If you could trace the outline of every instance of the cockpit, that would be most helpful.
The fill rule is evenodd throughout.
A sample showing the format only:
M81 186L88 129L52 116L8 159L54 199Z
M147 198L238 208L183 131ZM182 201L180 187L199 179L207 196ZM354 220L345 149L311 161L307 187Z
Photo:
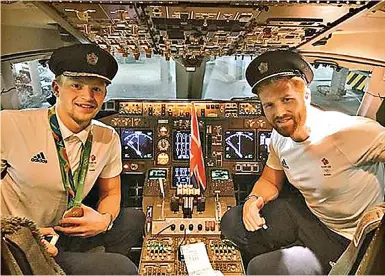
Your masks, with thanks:
M144 236L142 242L134 247L133 253L140 275L183 275L190 273L180 250L183 245L203 243L212 268L226 275L246 274L246 261L233 243L221 235L220 221L226 211L243 203L264 170L270 151L271 136L273 128L265 116L261 100L252 91L245 78L246 69L253 59L268 50L292 50L301 54L311 65L315 75L310 85L312 105L318 109L368 117L385 126L385 3L381 1L131 1L4 1L1 6L2 19L2 41L1 58L2 76L1 110L52 107L56 101L52 87L55 77L48 67L47 62L55 48L76 43L94 43L114 56L120 67L112 84L108 85L106 98L96 119L114 129L119 136L121 147L121 207L141 210L145 215ZM194 157L205 166L197 174L206 180L192 178L191 165ZM85 199L84 204L96 204L98 190L92 190Z

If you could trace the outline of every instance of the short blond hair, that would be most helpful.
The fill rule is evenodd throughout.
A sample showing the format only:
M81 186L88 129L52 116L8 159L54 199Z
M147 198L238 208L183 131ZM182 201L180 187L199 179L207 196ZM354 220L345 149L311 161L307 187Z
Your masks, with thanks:
M61 74L61 75L56 76L55 79L57 83L61 86L63 83L64 79L64 75Z
M59 75L55 77L55 81L61 86L63 83L65 78L71 79L82 78L95 78L93 77L69 77L65 76L62 74L60 75ZM105 87L106 87L110 84L106 82L105 83Z

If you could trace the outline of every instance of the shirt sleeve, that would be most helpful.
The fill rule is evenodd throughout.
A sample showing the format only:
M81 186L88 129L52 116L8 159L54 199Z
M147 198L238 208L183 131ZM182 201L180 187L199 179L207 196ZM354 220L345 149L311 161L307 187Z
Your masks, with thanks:
M280 162L279 158L274 149L271 142L270 146L269 144L270 151L266 164L269 167L275 170L283 170L283 169Z
M356 122L350 126L336 133L335 145L348 159L353 164L357 166L363 165L368 163L385 162L385 128L375 121L364 117L357 117Z
M115 130L113 130L112 139L110 145L110 157L102 171L100 175L98 176L101 178L112 178L120 174L122 170L121 150L121 146L119 137Z

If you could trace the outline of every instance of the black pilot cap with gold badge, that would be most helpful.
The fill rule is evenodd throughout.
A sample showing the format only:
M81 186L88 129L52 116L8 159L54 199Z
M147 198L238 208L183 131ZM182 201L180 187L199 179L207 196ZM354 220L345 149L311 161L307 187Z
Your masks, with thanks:
M308 85L313 79L314 75L311 67L303 58L300 54L287 50L276 50L274 51L268 51L264 53L257 57L251 62L246 70L246 79L249 84L252 88L252 92L256 93L255 88L264 81L274 77L297 76L301 77Z
M117 62L113 56L95 44L75 44L73 45L59 48L54 51L48 63L50 69L56 76L63 75L70 77L96 77L104 79L109 84L117 73L118 67Z

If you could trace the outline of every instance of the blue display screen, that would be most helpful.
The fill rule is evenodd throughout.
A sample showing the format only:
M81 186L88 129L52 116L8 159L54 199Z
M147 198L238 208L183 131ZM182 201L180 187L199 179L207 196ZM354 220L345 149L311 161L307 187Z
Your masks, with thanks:
M126 129L121 129L122 156L123 160L140 159L152 159L154 155L153 132L152 130L127 129Z
M189 160L190 156L190 143L191 135L190 131L180 130L178 130L173 132L173 159L176 160Z
M177 187L181 185L186 185L190 184L190 171L189 167L185 166L177 166L173 167L173 179L172 183L173 187Z
M256 144L256 136L254 131L248 130L226 130L224 134L225 134L225 154L224 159L242 160L255 160Z

